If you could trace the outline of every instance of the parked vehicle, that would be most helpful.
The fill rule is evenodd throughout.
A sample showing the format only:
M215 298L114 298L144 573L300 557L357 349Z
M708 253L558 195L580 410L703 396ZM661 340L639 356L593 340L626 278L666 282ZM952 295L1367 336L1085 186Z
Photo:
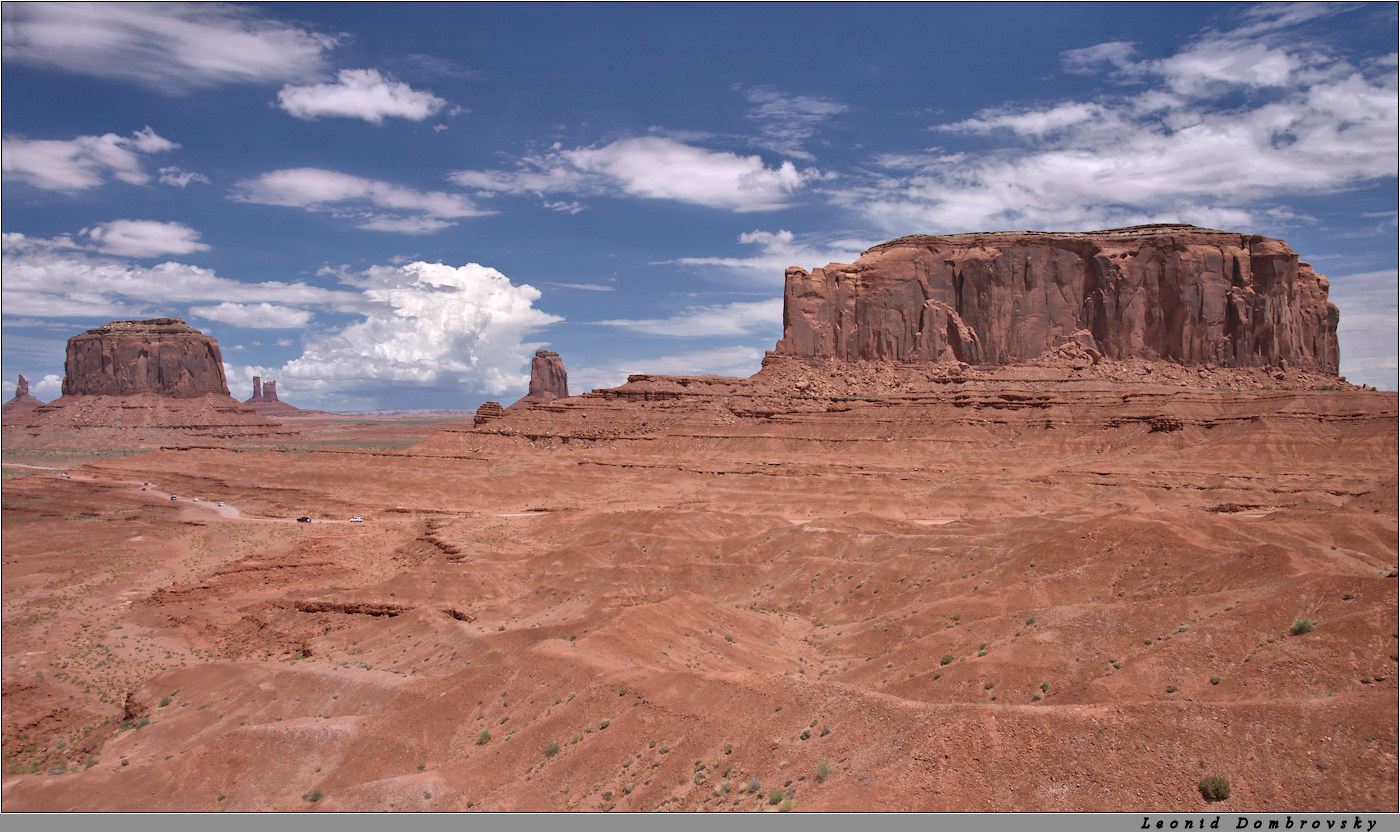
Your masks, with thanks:
M296 522L301 523L311 523L311 518L307 516L297 518Z
M176 501L177 499L177 497L175 495L171 495L170 498L171 501Z
M363 518L359 516L350 518L349 522L356 523L363 522Z

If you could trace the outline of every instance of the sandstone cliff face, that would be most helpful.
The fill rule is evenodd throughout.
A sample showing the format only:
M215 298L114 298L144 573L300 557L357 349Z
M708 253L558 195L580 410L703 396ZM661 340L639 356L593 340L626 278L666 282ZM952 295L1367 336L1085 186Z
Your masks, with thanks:
M546 402L569 396L566 371L558 353L553 350L537 350L532 361L529 389L526 395L508 407L507 411L518 412L529 407L531 402Z
M545 401L568 396L567 374L559 354L553 350L537 350L532 361L528 398Z
M253 397L242 402L260 415L273 418L300 415L308 413L319 413L322 411L306 411L281 401L278 397L275 380L271 380L264 382L260 376L253 376Z
M217 342L174 317L136 321L117 321L69 338L62 392L64 396L83 395L131 395L149 393L179 398L191 398L211 394L229 395Z
M814 358L1000 365L1030 360L1069 343L1114 359L1139 358L1218 367L1287 366L1335 374L1338 369L1337 308L1326 300L1329 284L1281 240L1179 225L1155 225L1085 233L1004 232L905 237L869 249L853 264L834 264L808 272L794 267L786 272L783 336L776 354Z

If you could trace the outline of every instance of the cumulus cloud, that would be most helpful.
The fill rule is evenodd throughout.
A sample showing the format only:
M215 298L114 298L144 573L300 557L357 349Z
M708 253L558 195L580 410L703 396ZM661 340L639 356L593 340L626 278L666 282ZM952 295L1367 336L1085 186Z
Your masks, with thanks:
M121 256L136 257L152 257L170 254L179 255L208 250L209 246L199 241L200 233L180 223L137 220L116 220L81 230L80 235L90 240L97 251Z
M763 301L694 306L666 318L598 321L599 325L616 327L640 333L673 337L741 336L766 333L781 333L783 302L781 296Z
M210 301L251 302L268 301L301 305L312 304L345 311L359 310L363 302L358 292L325 289L302 283L261 282L246 283L218 276L213 270L176 262L166 262L146 267L81 250L72 237L36 238L10 232L3 234L3 304L6 316L130 318L171 313L171 306Z
M564 149L558 145L546 153L524 157L513 171L456 171L448 177L457 184L487 192L538 195L565 193L619 195L672 200L741 212L774 210L787 206L792 195L820 173L798 170L789 160L769 169L758 155L742 156L729 152L708 150L665 137L651 136L618 140L604 146ZM576 206L564 203L563 210L573 210Z
M1299 15L1282 10L1254 13L1236 31L1207 31L1178 52L1157 60L1139 60L1131 43L1113 42L1065 53L1065 67L1078 72L1103 71L1133 83L1131 91L1094 100L991 108L970 119L934 126L940 134L977 139L977 146L879 158L883 173L858 186L830 191L832 198L893 231L953 232L1005 228L1073 229L1174 221L1231 228L1286 222L1296 218L1274 207L1275 198L1287 194L1323 194L1375 184L1397 175L1397 86L1394 62L1357 67L1285 29Z
M30 383L30 395L46 400L57 398L61 395L62 376L54 374L45 374L41 379Z
M276 305L264 302L255 304L239 304L225 301L215 306L191 306L188 312L195 317L224 323L243 328L298 328L305 327L311 319L311 311Z
M300 86L286 85L278 94L279 106L293 116L311 121L319 117L359 118L379 125L387 117L420 121L441 111L447 102L429 92L414 90L404 83L385 78L375 69L346 69L339 72L336 83Z
M127 138L110 133L100 136L80 136L71 140L31 140L18 137L5 137L0 155L0 165L5 175L47 190L77 191L97 187L112 178L134 185L143 185L151 179L143 168L143 156L173 150L181 146L159 136L149 126Z
M849 109L847 105L825 98L802 96L790 96L771 89L760 88L748 91L747 99L753 106L747 117L759 122L764 146L791 157L810 160L815 157L803 145L815 134L822 122Z
M563 319L533 307L541 292L526 284L515 285L501 272L472 262L459 267L415 261L402 266L376 266L352 278L368 302L361 319L334 332L308 339L302 355L279 368L260 368L263 375L298 380L305 389L319 391L371 381L421 385L453 383L496 395L528 384L529 357L537 345L524 343L530 333Z
M4 3L3 16L3 60L45 68L135 82L169 95L227 83L279 81L309 77L322 69L325 54L339 38L266 19L251 7L214 3L33 3Z
M159 169L160 176L159 181L163 184L183 188L192 182L198 182L204 184L210 184L210 180L200 173L184 171L177 167L163 167Z
M337 215L355 220L360 228L398 233L419 234L429 233L451 226L453 219L485 215L491 212L480 209L466 196L437 191L425 192L389 183L318 168L297 168L274 171L237 183L231 198L243 202L303 208L312 211L330 211Z
M817 235L796 235L787 229L774 232L756 230L739 235L740 244L758 246L757 254L746 257L689 257L667 262L694 267L718 267L769 283L781 285L787 268L794 266L809 269L835 262L848 263L858 258L861 252L877 242L843 239L829 240Z

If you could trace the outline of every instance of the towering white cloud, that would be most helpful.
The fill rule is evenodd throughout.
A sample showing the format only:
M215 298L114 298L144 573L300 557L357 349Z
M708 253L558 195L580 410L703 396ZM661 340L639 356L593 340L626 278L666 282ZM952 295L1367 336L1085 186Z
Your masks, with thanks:
M170 94L227 83L280 81L308 77L322 69L325 54L339 39L261 17L253 7L216 3L24 3L3 4L3 60L52 69L130 81Z
M273 376L298 380L305 389L324 390L371 380L421 385L440 384L462 385L496 395L528 384L528 359L535 346L524 342L528 334L562 319L533 307L541 292L529 285L517 285L497 270L473 263L457 267L415 261L399 267L375 266L354 279L368 303L360 320L333 332L308 339L302 355L279 368L263 368Z
M378 125L387 117L420 121L442 110L447 102L429 92L414 90L404 83L385 78L375 69L348 69L339 71L336 83L300 86L286 85L278 94L279 107L295 117L311 120L321 117L359 118Z
M99 136L79 136L71 140L31 140L18 137L5 137L0 152L0 165L5 175L46 190L75 191L93 188L103 184L111 178L134 185L145 185L151 178L143 169L143 156L175 150L181 145L157 135L149 126L127 138L110 133Z

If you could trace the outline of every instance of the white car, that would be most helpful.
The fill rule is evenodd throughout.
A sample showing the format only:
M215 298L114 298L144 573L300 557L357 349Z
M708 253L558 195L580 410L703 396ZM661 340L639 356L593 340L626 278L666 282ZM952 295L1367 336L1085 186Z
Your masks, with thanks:
M224 507L225 505L226 504L222 501L221 501L216 504L220 507Z
M192 498L192 502L198 502L201 500L198 498Z
M363 518L359 516L354 517L350 518L349 522L356 523L363 522Z

